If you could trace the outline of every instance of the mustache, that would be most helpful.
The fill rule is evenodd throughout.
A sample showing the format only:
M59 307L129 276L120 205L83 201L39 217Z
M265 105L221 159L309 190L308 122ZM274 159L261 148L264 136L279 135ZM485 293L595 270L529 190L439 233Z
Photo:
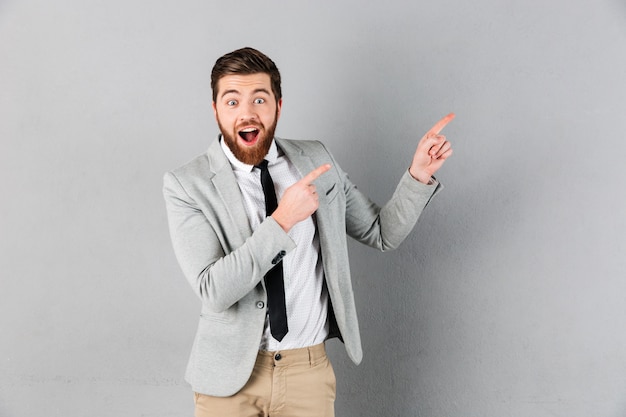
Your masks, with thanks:
M244 129L245 128L254 127L259 129L260 130L264 130L265 126L260 122L254 121L245 121L247 122L242 122L237 124L235 127L235 131L239 131Z

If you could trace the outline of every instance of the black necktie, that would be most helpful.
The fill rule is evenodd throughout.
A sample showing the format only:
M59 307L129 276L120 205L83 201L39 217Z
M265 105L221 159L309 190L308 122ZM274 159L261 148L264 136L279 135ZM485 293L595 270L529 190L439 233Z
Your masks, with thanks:
M288 332L283 275L282 259L270 270L265 274L265 282L267 291L270 328L271 334L276 340L281 341ZM270 216L278 206L274 185L268 169L268 161L264 160L257 166L261 171L261 183L265 196L266 216Z

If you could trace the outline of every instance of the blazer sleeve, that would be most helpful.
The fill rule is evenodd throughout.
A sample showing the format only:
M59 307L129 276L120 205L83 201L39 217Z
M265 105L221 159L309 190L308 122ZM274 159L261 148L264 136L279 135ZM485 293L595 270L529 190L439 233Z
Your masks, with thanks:
M401 178L390 200L381 207L374 203L357 188L350 180L346 174L342 172L344 192L346 196L346 212L345 217L347 234L358 241L374 248L384 251L396 249L404 240L414 227L422 212L434 195L443 188L435 179L432 184L426 185L414 179L407 170Z
M169 172L164 175L163 192L167 211L170 234L175 254L183 272L193 289L208 310L215 313L222 313L248 294L259 284L267 271L272 268L278 257L282 257L295 247L295 243L270 216L242 243L236 248L229 237L232 232L225 223L219 221L229 218L228 207L219 206L216 199L209 204L201 204L197 201L207 196L193 196L194 190L186 190L174 173Z

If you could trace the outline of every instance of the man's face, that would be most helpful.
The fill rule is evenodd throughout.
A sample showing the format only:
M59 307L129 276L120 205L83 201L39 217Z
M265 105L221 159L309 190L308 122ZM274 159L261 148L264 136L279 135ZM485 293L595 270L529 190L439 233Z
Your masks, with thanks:
M226 143L236 157L242 162L252 165L257 165L263 160L269 149L280 114L282 99L277 102L271 88L270 75L263 73L247 75L227 75L220 78L217 84L217 95L213 107L217 122Z

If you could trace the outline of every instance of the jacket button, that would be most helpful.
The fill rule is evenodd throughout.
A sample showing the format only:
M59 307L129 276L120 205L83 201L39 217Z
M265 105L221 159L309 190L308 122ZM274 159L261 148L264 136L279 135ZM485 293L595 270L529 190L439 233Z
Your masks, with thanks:
M275 265L280 262L285 255L286 255L286 251L282 250L272 259L272 264Z
M277 361L281 360L282 358L281 354L279 353L277 353L274 358Z
M256 303L256 307L259 309L263 309L265 306L265 305L263 301L259 301Z

